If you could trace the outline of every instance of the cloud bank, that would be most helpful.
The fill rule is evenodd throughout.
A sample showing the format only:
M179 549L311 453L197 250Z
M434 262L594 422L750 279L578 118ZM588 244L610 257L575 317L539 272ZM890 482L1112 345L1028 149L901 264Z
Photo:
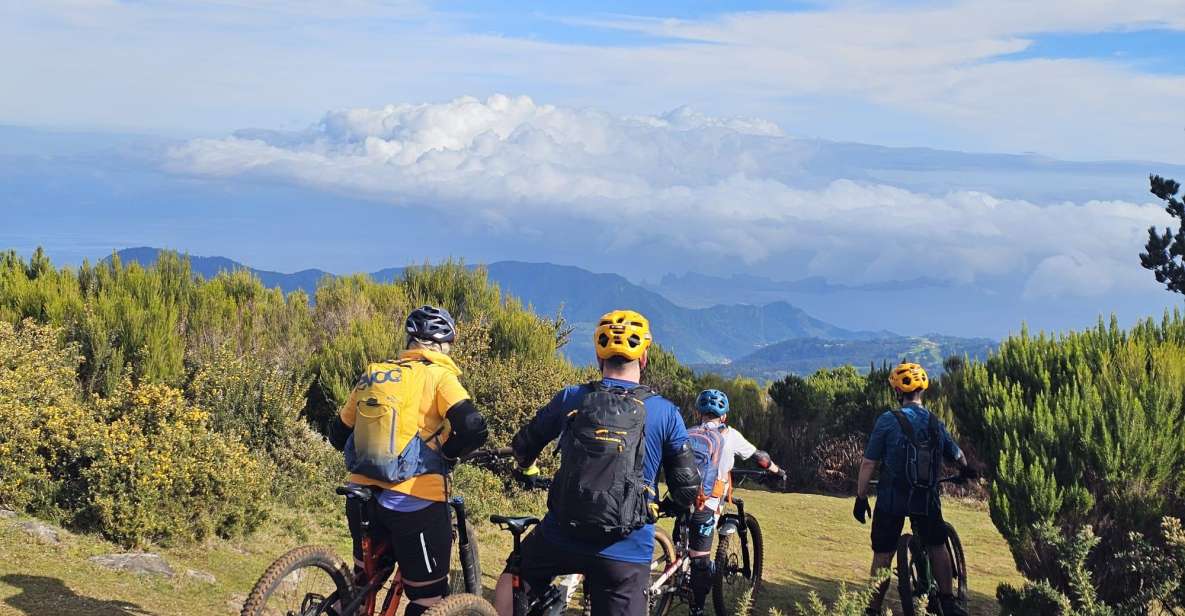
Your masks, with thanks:
M785 272L784 277L820 276L844 284L932 278L961 283L1004 278L1023 281L1027 297L1099 296L1127 288L1147 288L1147 276L1134 261L1149 226L1167 224L1167 215L1156 204L1115 201L1037 203L954 188L937 195L841 177L822 178L808 168L817 147L783 134L777 125L760 119L709 117L683 107L659 116L634 116L539 104L528 98L498 95L483 101L469 97L438 104L409 104L331 112L309 129L297 132L243 131L224 139L196 139L170 151L169 169L196 175L277 180L377 199L398 206L416 206L452 226L486 226L490 232L529 238L542 246L600 238L588 244L604 251L659 250L689 265L723 259ZM581 229L580 237L556 236L557 220Z

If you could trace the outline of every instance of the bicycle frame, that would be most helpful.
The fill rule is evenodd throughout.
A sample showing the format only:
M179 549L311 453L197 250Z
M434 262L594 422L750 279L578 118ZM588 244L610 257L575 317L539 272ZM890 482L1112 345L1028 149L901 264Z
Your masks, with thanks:
M647 590L647 595L652 599L664 593L666 582L690 565L690 559L688 553L688 544L686 520L681 517L675 519L674 532L672 538L675 548L675 557L662 573L650 586Z
M363 559L362 579L366 580L366 584L356 591L351 601L338 610L339 614L356 614L361 607L364 614L374 615L379 591L388 578L392 579L391 587L384 598L379 616L395 616L403 596L404 584L397 566L378 568L382 557L390 547L386 541L375 540L370 533L369 512L365 503L361 508L360 525L362 533L361 544ZM449 500L450 512L455 517L460 561L467 591L477 588L481 581L477 579L474 563L470 562L468 547L470 540L466 523L467 516L463 497L454 497ZM314 616L325 614L327 609L336 602L333 594L323 602Z

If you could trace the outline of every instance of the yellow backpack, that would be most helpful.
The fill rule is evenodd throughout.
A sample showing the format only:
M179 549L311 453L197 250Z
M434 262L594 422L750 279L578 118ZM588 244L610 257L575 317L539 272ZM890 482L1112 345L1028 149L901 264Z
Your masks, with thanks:
M443 422L434 434L422 437L422 398L430 364L419 359L371 363L356 388L355 426L345 448L346 465L349 471L381 482L398 483L423 474L445 474L448 469L447 461L436 449L429 446L428 442L436 439L445 426Z

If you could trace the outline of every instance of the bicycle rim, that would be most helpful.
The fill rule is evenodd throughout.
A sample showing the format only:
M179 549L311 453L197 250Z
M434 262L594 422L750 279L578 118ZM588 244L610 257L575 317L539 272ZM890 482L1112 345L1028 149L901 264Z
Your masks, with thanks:
M947 548L951 555L951 561L954 568L956 588L956 597L963 607L967 607L969 594L968 581L968 574L964 550L957 532L951 524L947 523L948 540Z
M674 561L675 551L673 541L669 535L664 529L656 527L654 552L650 567L650 588L656 581ZM677 596L682 596L678 587L680 575L677 573L669 578L665 583L660 594L649 599L649 616L665 616L673 604Z
M243 606L240 616L311 616L318 614L341 616L339 612L342 601L352 598L353 590L352 578L346 566L330 549L317 546L306 546L292 550L272 563L254 586Z

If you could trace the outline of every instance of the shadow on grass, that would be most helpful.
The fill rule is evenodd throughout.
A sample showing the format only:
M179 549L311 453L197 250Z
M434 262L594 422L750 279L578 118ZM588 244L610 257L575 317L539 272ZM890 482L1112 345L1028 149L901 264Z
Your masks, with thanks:
M60 579L42 576L19 574L9 574L0 577L0 581L19 589L20 593L4 599L4 604L27 616L57 616L61 614L84 614L92 616L145 616L150 614L137 605L122 601L96 599L79 595L71 589Z

